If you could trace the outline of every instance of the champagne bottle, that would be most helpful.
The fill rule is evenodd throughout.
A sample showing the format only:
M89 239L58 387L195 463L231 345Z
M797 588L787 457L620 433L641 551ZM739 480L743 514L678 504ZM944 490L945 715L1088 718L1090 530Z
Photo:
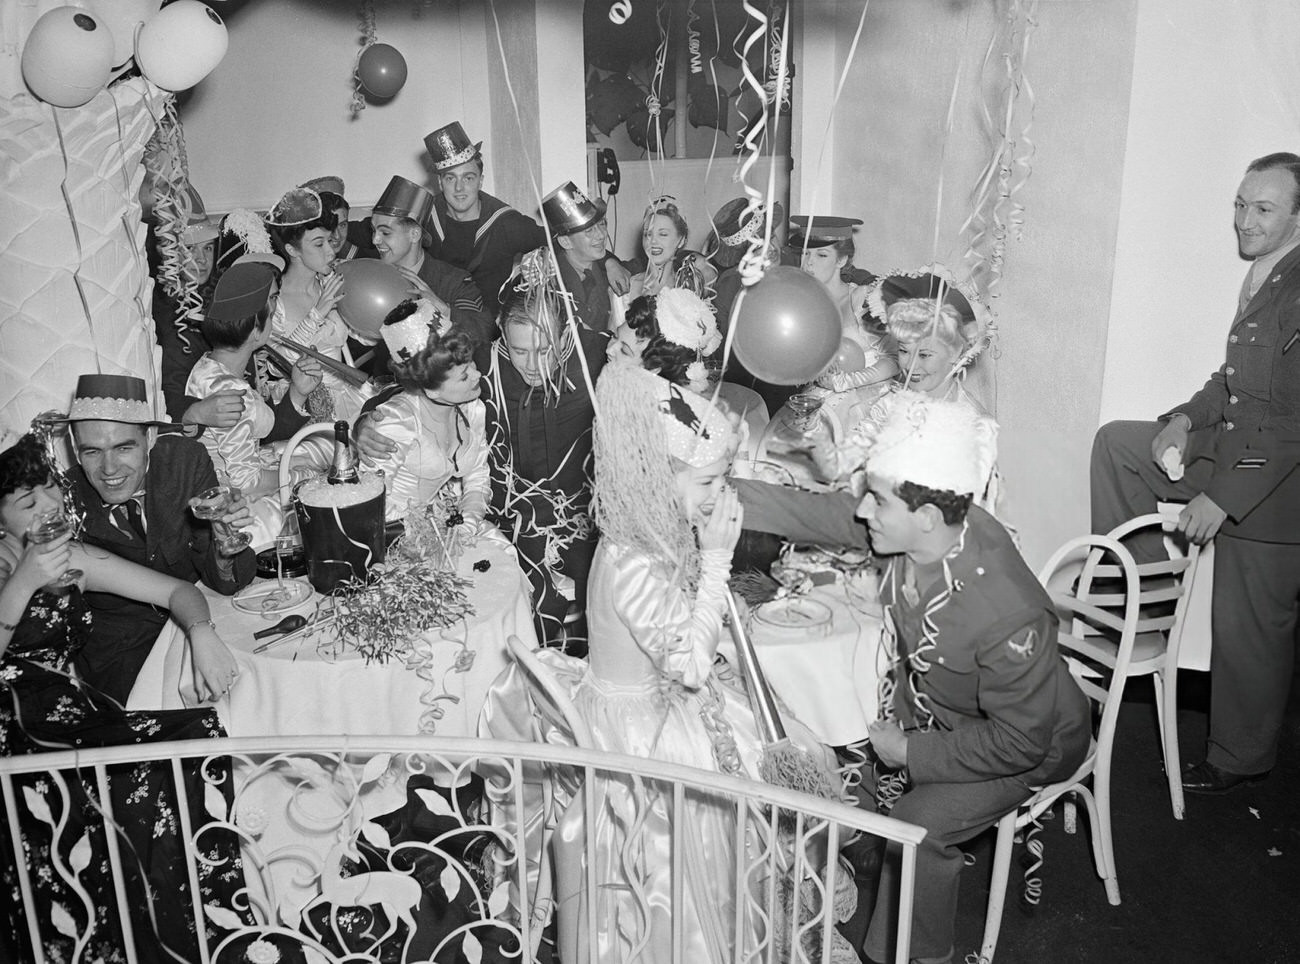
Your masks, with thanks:
M349 442L349 425L347 421L339 420L334 423L335 440L332 460L327 476L328 483L332 485L345 484L355 484L360 482L356 458Z

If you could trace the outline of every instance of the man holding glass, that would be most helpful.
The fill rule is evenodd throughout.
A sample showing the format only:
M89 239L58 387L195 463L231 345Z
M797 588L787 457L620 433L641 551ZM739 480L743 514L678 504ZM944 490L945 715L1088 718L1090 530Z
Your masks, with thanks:
M208 524L195 519L189 508L190 499L219 484L209 453L197 441L177 435L157 435L159 425L147 400L144 380L128 375L81 375L67 419L78 464L68 473L84 517L82 541L186 582L201 581L226 596L252 581L257 567L253 551L247 548L232 556L221 555ZM87 593L87 599L94 613L95 630L77 659L77 670L84 679L124 704L138 674L168 616L166 611L107 593ZM253 521L243 499L235 501L220 521L238 529Z

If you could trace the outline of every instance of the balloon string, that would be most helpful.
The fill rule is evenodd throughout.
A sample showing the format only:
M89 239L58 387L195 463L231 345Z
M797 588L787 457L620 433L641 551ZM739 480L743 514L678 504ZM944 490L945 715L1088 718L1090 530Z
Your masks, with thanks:
M59 187L65 204L75 244L77 264L72 274L75 287L82 306L87 325L97 373L102 374L101 360L93 318L80 276L80 272L84 259L84 254L79 227L68 185L70 173L70 164L58 108L50 106L63 162L63 177Z
M578 323L574 312L571 298L565 297L560 299L565 314L566 329L577 349L574 353L579 361L579 365L596 417L600 417L594 383L585 353L581 348ZM511 79L497 12L494 0L487 0L492 14L497 45L501 61L504 79L521 139L525 138L520 109ZM525 165L539 210L544 210L542 206L542 194L531 157L526 159ZM545 233L551 268L558 274L559 262L552 231L547 226Z
M817 209L817 202L822 180L826 150L835 118L836 110L847 81L865 25L870 0L864 4L832 101L819 151L809 207L809 216L814 215ZM801 261L807 252L807 235L801 254Z

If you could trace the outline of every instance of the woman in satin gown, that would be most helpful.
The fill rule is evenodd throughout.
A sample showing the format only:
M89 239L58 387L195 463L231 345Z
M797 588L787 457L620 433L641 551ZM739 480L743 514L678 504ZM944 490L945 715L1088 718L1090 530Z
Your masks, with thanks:
M234 660L210 623L206 601L197 588L106 553L73 544L67 535L43 546L23 538L36 514L60 506L63 494L52 481L41 445L28 434L0 453L0 757L57 750L225 736L214 709L127 713L117 702L72 675L73 659L94 628L79 584L55 592L46 587L71 566L82 570L84 585L169 607L180 625L189 626L197 693L213 699L236 683ZM102 807L110 803L123 867L134 951L140 961L196 960L198 952L192 917L185 840L169 762L118 765L107 769L109 800L101 801L94 770L41 772L13 777L17 814L6 816L0 836L0 871L5 895L0 960L28 960L34 956L23 908L22 878L10 844L8 818L17 820L42 951L48 960L72 960L79 942L81 961L125 961ZM227 908L243 877L233 833L215 829L198 835L200 901ZM229 794L229 763L224 757L183 764L192 828L207 824L205 789Z
M743 521L739 501L725 479L737 441L732 423L707 400L633 365L608 365L597 386L596 503L602 538L592 566L588 596L589 656L585 661L551 649L536 654L570 696L597 748L757 780L764 745L742 684L715 656L723 633L730 560ZM738 935L736 863L736 810L730 798L693 790L685 795L685 813L674 813L671 786L604 773L598 776L594 851L584 851L582 836L571 827L556 832L570 841L556 848L563 952L565 880L583 882L582 860L594 864L596 906L585 909L598 923L598 944L589 953L596 962L665 962L673 959L673 914L679 914L685 949L681 960L712 962L732 961L738 945L753 950L761 924L747 913ZM574 742L561 720L529 718L528 689L514 667L492 687L480 726L482 736ZM685 887L681 902L673 903L673 863L680 862ZM807 747L817 744L792 720L791 736ZM685 847L673 845L677 829ZM585 923L577 937L586 946Z

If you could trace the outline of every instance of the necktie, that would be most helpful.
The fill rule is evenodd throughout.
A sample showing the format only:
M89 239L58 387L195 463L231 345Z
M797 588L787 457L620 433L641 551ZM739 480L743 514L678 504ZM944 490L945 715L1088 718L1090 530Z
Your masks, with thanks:
M119 523L118 528L125 533L138 539L141 545L146 545L146 535L139 503L134 498L121 505L114 507Z

